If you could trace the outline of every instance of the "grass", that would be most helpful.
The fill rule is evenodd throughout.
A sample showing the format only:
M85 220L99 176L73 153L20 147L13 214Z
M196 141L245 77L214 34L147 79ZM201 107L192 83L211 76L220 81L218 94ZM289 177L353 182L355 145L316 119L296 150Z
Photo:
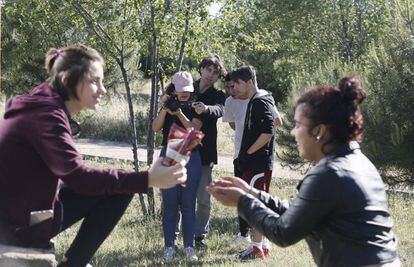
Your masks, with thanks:
M222 121L222 119L219 119L217 123L217 132L218 130L217 143L218 153L221 155L233 155L234 147L234 143L233 139L234 135L234 131L230 128L229 124Z
M91 263L93 266L100 267L149 266L181 266L185 265L194 266L202 265L209 266L314 266L313 260L305 242L302 241L288 248L280 248L274 245L271 250L271 256L264 261L243 263L236 257L241 248L232 248L227 245L237 233L236 209L222 206L213 199L212 215L210 227L210 234L207 240L210 249L204 253L198 253L199 262L193 263L185 261L182 253L167 265L162 258L164 248L160 214L153 218L147 218L142 215L138 197L135 197L117 227L97 252ZM404 266L414 266L414 220L414 199L413 195L394 193L389 193L389 207L395 223L394 229L399 239L399 254ZM274 179L271 185L271 193L287 199L295 195L296 181ZM77 230L77 226L69 229L57 237L57 258L60 259L74 237ZM129 163L88 161L87 164L98 167L111 168L131 168ZM221 170L214 170L214 177L232 174ZM156 206L159 213L159 191L156 190ZM179 247L182 248L182 240L179 240Z

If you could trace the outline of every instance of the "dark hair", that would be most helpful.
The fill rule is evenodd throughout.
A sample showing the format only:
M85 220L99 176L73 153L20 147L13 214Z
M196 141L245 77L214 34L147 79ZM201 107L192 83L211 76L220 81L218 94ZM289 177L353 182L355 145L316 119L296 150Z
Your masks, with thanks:
M175 89L175 86L171 81L170 85L169 83L165 89L165 93L169 95L173 93L174 93Z
M340 80L338 87L317 87L309 90L300 95L296 102L296 107L304 103L304 115L312 121L310 132L317 124L326 124L332 135L332 139L327 141L325 144L332 143L343 144L351 140L356 140L360 141L364 130L363 125L363 117L358 106L366 98L366 94L362 89L360 80L356 77L345 77Z
M214 54L215 55L210 55L203 58L198 67L199 73L201 70L201 68L203 68L213 65L215 69L216 69L219 71L219 75L222 79L227 73L226 68L225 69L224 64L220 57L218 55Z
M249 65L250 66L243 66L231 71L229 79L232 81L243 80L241 81L247 82L248 80L252 80L255 85L257 84L256 79L256 71L254 67Z
M101 55L94 49L81 44L75 44L64 48L59 49L53 48L46 53L45 62L45 67L49 76L48 81L49 85L61 96L64 101L69 100L69 97L72 96L78 99L75 89L77 84L82 80L84 76L88 71L92 61L99 61L103 66L104 61ZM62 82L62 76L65 71L68 76L67 83L65 86Z

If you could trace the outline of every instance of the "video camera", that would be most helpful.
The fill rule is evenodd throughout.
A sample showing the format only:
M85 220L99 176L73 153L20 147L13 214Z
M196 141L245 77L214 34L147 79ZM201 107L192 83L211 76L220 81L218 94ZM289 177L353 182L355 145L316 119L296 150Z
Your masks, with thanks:
M169 109L173 112L177 111L179 107L180 108L190 108L192 107L192 103L193 101L191 99L187 101L180 101L178 100L178 96L175 94L171 94L168 100L164 105L164 107Z

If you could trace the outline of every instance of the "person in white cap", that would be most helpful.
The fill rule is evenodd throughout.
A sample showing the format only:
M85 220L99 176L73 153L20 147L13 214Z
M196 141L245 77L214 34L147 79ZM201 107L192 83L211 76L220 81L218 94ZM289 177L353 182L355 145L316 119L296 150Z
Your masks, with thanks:
M164 259L168 261L173 259L175 252L175 231L177 223L177 217L180 211L182 216L183 239L186 257L192 261L198 260L193 246L193 242L195 230L195 210L197 191L201 176L201 161L199 149L195 148L192 152L188 164L186 165L188 178L185 187L178 185L167 190L161 190L163 199L163 216L162 221L164 237L165 247ZM198 115L188 102L194 90L192 77L190 73L185 71L175 73L171 84L169 84L166 90L167 94L160 99L164 106L152 123L152 127L155 132L162 130L163 139L162 142L162 149L160 155L164 157L166 152L169 130L173 123L185 128L193 128L197 130L201 129L202 123Z

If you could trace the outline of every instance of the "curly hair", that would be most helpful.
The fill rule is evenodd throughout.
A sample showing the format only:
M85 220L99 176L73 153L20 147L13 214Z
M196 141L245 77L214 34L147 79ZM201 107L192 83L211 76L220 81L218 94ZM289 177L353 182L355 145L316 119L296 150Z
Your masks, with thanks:
M210 55L203 58L201 62L199 63L198 68L200 75L201 73L201 68L205 68L212 65L216 69L219 71L219 76L220 78L224 78L227 74L227 71L222 60L218 55L214 54L215 55Z
M353 140L361 141L364 129L363 124L363 117L359 109L359 105L366 98L366 94L362 88L360 80L356 77L350 76L341 79L337 87L328 86L312 88L300 95L296 102L296 106L303 105L304 114L312 123L310 130L318 124L326 124L333 137L324 144L331 143L343 144Z

